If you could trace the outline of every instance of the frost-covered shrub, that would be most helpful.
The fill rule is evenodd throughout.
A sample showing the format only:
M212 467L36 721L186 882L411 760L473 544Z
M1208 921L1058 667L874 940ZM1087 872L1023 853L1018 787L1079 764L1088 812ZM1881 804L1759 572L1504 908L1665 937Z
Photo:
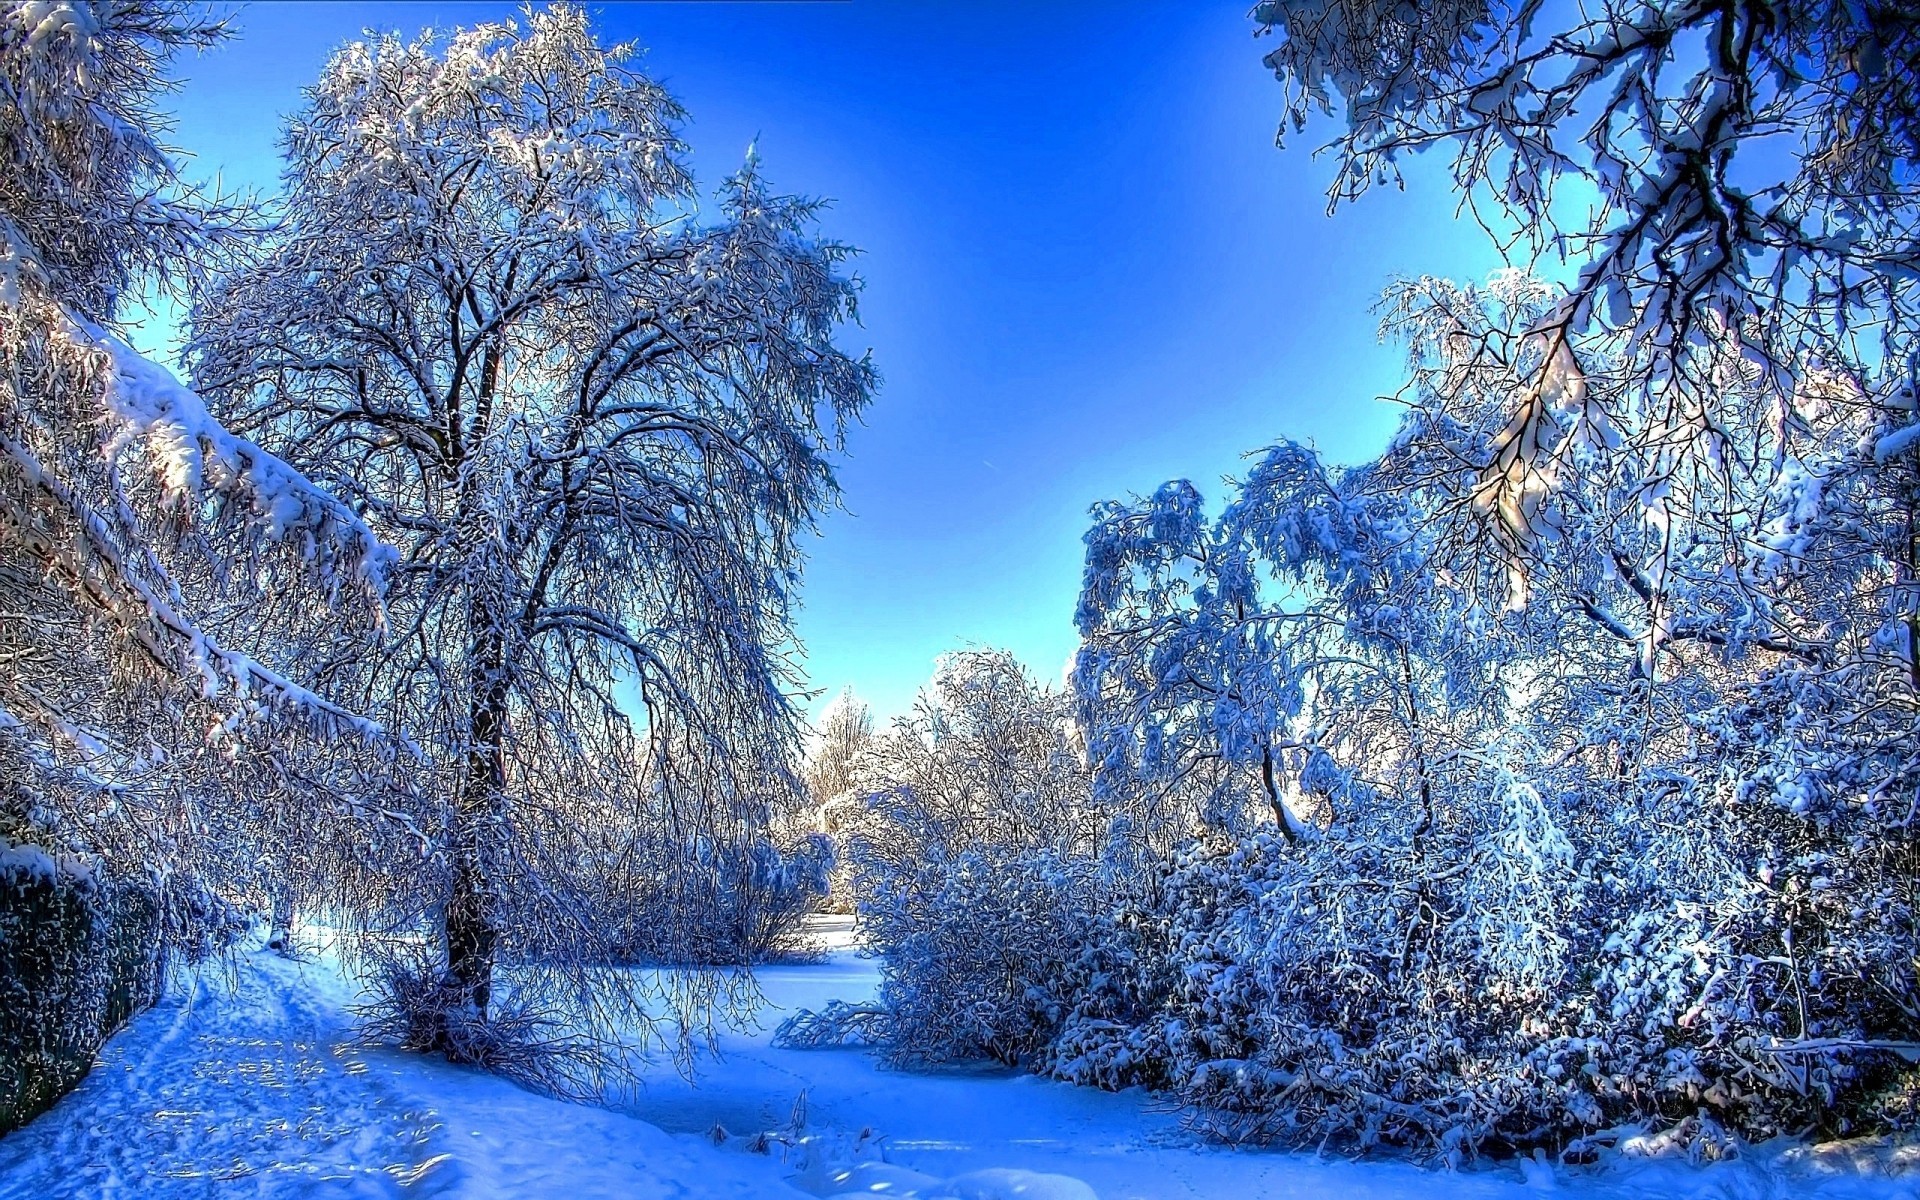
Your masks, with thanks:
M1050 1044L1067 1015L1072 999L1070 970L1093 929L1098 905L1096 876L1090 864L1065 859L1052 852L981 844L948 857L941 851L914 871L879 882L861 905L861 918L873 948L884 957L881 999L888 1012L886 1055L898 1063L940 1063L985 1058L1011 1064L1029 1062Z
M1147 878L1118 875L1105 873L1106 906L1095 915L1062 974L1061 990L1071 999L1071 1007L1037 1065L1046 1073L1071 1082L1113 1090L1134 1086L1161 1088L1172 1085L1172 1058L1166 1042L1165 1008L1179 981L1167 940L1170 930L1167 904L1148 899L1165 886L1164 871Z
M1063 694L1039 685L1006 653L977 651L946 656L913 714L873 741L851 771L857 803L840 806L839 835L857 897L860 925L883 960L888 1053L898 1061L941 1062L986 1057L1009 1063L1030 1061L1046 1046L1071 1007L1072 968L1106 911L1098 857L1100 826Z
M1258 1064L1278 1071L1285 1101L1245 1107L1194 1098L1243 1117L1237 1126L1271 1134L1276 1115L1285 1134L1343 1138L1349 1131L1361 1149L1380 1141L1404 1144L1452 1159L1467 1153L1566 1140L1588 1130L1600 1114L1572 1076L1567 1087L1525 1069L1521 1059L1530 1043L1529 1032L1564 1001L1572 962L1584 951L1577 922L1554 920L1543 929L1574 955L1549 955L1519 970L1505 947L1480 941L1483 914L1470 887L1420 881L1417 864L1335 842L1326 849L1336 870L1384 866L1394 892L1356 955L1344 953L1306 930L1257 961L1258 984L1275 995ZM1294 922L1312 922L1329 911L1315 901L1314 870L1292 873L1275 898ZM1344 966L1337 989L1314 986L1329 957ZM1364 897L1349 892L1334 904L1365 904Z
M835 855L828 837L814 833L783 849L765 838L724 852L705 842L689 847L654 845L645 861L624 860L591 890L599 899L595 910L610 954L619 961L692 965L744 965L811 953L803 922L826 893Z
M1558 832L1541 838L1539 798L1512 808L1510 781L1495 777L1479 795L1489 818L1476 838L1458 841L1436 862L1382 832L1340 827L1301 845L1272 832L1192 843L1175 856L1151 903L1127 915L1137 952L1126 968L1083 986L1044 1060L1056 1076L1112 1088L1140 1082L1172 1089L1205 1131L1230 1140L1309 1142L1359 1149L1396 1143L1445 1159L1540 1145L1574 1149L1611 1129L1644 1121L1699 1137L1768 1137L1815 1127L1840 1132L1913 1123L1911 1041L1883 997L1912 995L1912 864L1867 841L1862 854L1791 844L1799 825L1787 812L1690 810L1670 799L1627 828L1562 809ZM1871 917L1853 897L1877 897ZM1528 913L1525 896L1552 901Z
M1761 1137L1813 1128L1844 1134L1877 1127L1911 1127L1915 1115L1894 1099L1913 1074L1914 1001L1920 994L1913 951L1920 934L1915 918L1920 863L1912 846L1865 835L1844 819L1809 821L1749 792L1703 806L1665 805L1666 830L1631 860L1612 865L1623 900L1593 961L1571 1037L1586 1036L1588 1068L1606 1108L1652 1107L1673 1118L1698 1108L1742 1136Z
M1271 832L1190 844L1174 859L1156 915L1162 930L1153 941L1168 957L1159 974L1172 982L1154 1019L1126 1030L1125 1048L1159 1054L1153 1069L1193 1107L1201 1127L1226 1139L1331 1141L1359 1149L1388 1140L1449 1154L1504 1137L1516 1120L1536 1125L1553 1106L1532 1096L1511 1050L1521 1022L1551 1005L1551 989L1564 981L1564 959L1550 951L1533 958L1490 936L1470 894L1489 900L1486 878L1419 882L1416 858L1384 838L1345 831L1296 845Z
M842 827L857 819L862 800L855 790L854 765L871 746L874 738L871 709L847 688L830 704L812 734L803 779L811 807L805 827L832 837L842 834ZM829 876L830 889L820 906L823 910L843 914L856 912L855 885L849 860L841 855Z

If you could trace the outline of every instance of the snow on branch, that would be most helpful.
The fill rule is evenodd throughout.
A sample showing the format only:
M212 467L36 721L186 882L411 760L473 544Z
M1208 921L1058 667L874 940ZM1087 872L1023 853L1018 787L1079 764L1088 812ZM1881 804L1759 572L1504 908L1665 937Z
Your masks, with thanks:
M154 456L156 471L169 497L179 502L218 493L246 498L260 527L277 542L298 539L297 545L320 582L335 587L342 571L377 595L384 591L387 574L397 555L351 510L287 463L247 439L233 434L211 415L198 395L180 384L169 371L138 354L117 338L82 318L71 333L105 352L111 360L114 377L102 400L110 431L104 448L110 460L138 441Z

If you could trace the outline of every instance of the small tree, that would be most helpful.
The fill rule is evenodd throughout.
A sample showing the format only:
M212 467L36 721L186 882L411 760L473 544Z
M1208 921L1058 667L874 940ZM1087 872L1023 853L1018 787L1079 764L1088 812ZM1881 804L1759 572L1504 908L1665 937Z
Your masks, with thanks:
M874 736L871 709L848 687L839 694L822 715L808 759L805 776L808 791L816 806L826 806L843 796L854 783L854 769L859 757L871 747Z
M989 1056L1012 1063L1030 1058L1064 1017L1065 967L1076 959L1097 910L1098 856L1107 829L1091 802L1089 783L1065 694L1038 684L1010 654L1000 651L966 651L943 656L910 717L899 719L854 763L853 804L838 833L850 867L863 925L885 960L884 1033L890 1055L900 1061L941 1061ZM839 1037L841 1022L830 1019L821 1028L792 1031L796 1040Z
M873 721L870 708L848 686L830 703L813 735L804 776L810 807L808 827L831 839L843 837L863 809L862 799L855 789L855 765L874 743ZM844 854L836 854L825 904L831 912L852 913L856 909L855 886L849 862Z
M942 656L910 716L896 720L854 764L853 788L876 823L857 836L863 861L888 863L901 871L929 853L952 854L979 843L1053 847L1065 853L1096 854L1106 830L1092 806L1068 695L1037 683L1009 652L970 649Z

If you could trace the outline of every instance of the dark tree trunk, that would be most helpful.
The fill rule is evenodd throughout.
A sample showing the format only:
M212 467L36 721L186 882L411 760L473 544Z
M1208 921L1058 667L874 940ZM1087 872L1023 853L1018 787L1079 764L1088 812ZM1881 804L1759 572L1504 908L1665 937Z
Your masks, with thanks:
M267 947L283 955L292 955L291 925L294 913L291 891L283 877L275 879L272 887L269 937Z
M503 640L496 617L483 602L472 606L477 625L472 663L469 740L465 753L453 834L451 891L443 914L447 960L442 984L448 1006L483 1020L489 1010L498 936L494 883L487 868L486 844L501 813L505 783L503 754L507 704L507 673L504 665Z
M467 600L469 713L453 829L450 891L443 917L446 960L441 999L449 1012L484 1021L488 1015L499 932L494 880L489 876L487 848L497 836L504 795L504 749L508 686L505 607L495 591L503 564L486 562L488 539L484 532L473 544ZM483 351L470 435L476 446L487 430L503 363L497 342L490 342ZM457 382L448 410L450 430L457 438L461 424ZM464 515L473 516L472 477L460 482ZM457 305L453 315L456 344L459 338Z

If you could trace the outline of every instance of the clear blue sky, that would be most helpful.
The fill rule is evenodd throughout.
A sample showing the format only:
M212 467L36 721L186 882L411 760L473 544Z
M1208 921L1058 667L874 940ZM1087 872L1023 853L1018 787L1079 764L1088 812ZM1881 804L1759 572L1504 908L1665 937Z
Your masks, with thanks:
M1281 100L1241 0L1208 3L637 2L593 7L605 36L646 45L644 69L667 84L691 113L686 132L703 187L718 181L756 140L770 178L785 190L832 198L825 231L862 249L864 327L847 333L854 349L871 347L886 382L841 471L846 511L828 515L812 548L800 627L813 683L829 693L850 682L882 715L905 711L939 653L966 644L1009 647L1043 677L1057 678L1076 641L1071 623L1089 504L1186 476L1216 500L1244 454L1283 436L1311 441L1342 462L1368 457L1384 443L1396 410L1374 398L1399 384L1401 351L1378 344L1370 304L1393 275L1482 276L1499 262L1472 222L1457 221L1438 161L1418 169L1406 194L1383 192L1329 219L1311 136L1272 146ZM234 41L179 66L177 146L194 156L190 174L270 188L278 126L331 50L369 25L404 32L509 15L507 4L260 3L237 10Z

